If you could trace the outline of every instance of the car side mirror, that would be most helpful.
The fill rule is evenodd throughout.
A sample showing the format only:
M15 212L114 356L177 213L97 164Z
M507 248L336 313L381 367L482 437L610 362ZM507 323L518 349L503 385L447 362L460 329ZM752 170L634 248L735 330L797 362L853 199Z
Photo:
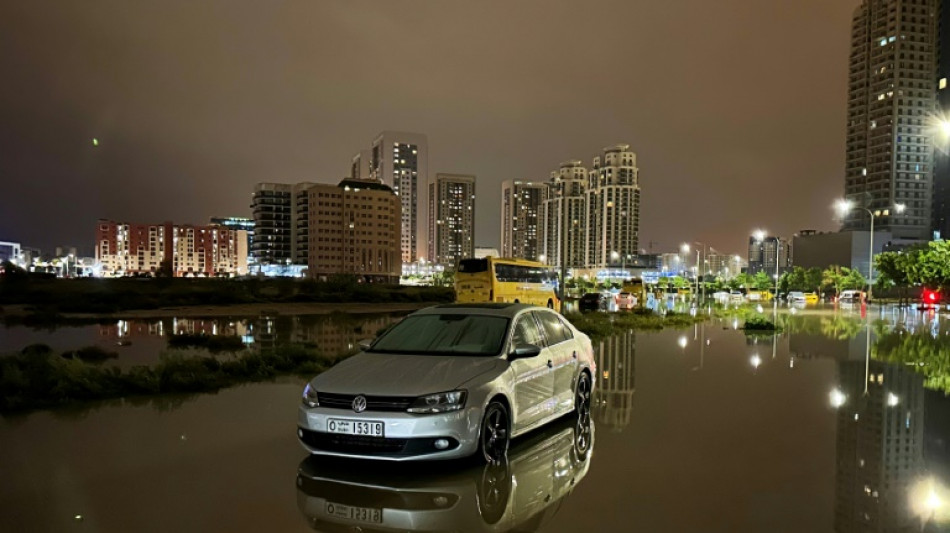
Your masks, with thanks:
M509 354L509 361L512 361L516 359L536 357L541 353L541 348L535 345L529 344L522 344L515 347Z
M373 342L373 339L365 339L358 341L358 347L362 350L368 350L371 346Z

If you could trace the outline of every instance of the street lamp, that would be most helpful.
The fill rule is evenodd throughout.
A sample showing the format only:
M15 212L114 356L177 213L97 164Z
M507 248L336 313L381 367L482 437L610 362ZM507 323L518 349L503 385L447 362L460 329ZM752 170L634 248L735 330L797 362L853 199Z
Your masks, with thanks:
M777 316L777 305L779 294L779 289L778 285L779 281L780 242L779 238L774 236L776 253L775 260L775 291L773 299L773 313L774 317ZM766 237L766 232L760 229L753 232L754 237L758 243L763 243ZM765 262L764 255L764 249L763 252L763 267Z
M700 289L699 275L701 266L700 263L700 251L697 247L696 252L695 274L694 275L695 279L695 283L696 289L695 295L698 301ZM685 243L681 245L681 250L685 253L689 253L690 249L690 245ZM694 241L693 245L694 244L699 244L705 247L704 243Z
M845 199L841 199L835 202L835 208L839 215L844 218L853 208L861 209L867 212L870 217L869 246L868 285L868 292L867 301L870 303L872 295L873 279L873 253L874 249L873 244L875 215L889 216L889 209L873 211L866 207L856 206L853 201ZM897 214L903 213L906 207L905 204L894 204L894 209Z

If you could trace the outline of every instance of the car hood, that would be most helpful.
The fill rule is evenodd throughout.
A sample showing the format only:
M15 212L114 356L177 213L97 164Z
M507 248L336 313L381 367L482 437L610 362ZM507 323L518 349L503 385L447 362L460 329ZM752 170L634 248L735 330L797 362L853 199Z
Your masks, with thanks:
M503 364L502 360L492 356L428 356L363 353L348 358L316 377L312 382L317 391L344 394L361 394L385 396L416 396L453 390L464 383Z

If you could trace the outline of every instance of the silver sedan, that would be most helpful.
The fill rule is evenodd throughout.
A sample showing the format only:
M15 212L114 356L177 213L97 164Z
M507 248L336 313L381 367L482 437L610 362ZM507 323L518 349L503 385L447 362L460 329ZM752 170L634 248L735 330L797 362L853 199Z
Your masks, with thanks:
M305 449L314 454L391 460L448 459L480 453L487 462L504 461L510 440L573 411L582 419L588 418L595 366L590 339L559 314L549 309L519 304L452 304L432 307L415 312L363 347L363 351L311 380L304 389L298 417L298 438Z

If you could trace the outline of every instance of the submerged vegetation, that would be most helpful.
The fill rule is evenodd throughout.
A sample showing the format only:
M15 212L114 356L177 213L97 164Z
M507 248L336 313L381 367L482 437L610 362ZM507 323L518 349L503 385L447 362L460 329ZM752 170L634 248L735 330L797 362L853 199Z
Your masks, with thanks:
M225 358L202 356L171 351L163 355L158 363L150 366L136 366L128 370L87 362L96 350L90 348L66 353L73 354L87 354L72 356L58 355L47 345L32 345L13 355L0 357L0 412L5 413L66 405L75 402L161 394L211 392L243 383L270 380L281 375L292 374L310 376L317 374L336 363L341 357L329 358L321 356L317 351L300 346L284 346L258 352L244 352L236 356Z
M638 309L630 313L569 313L564 315L572 324L595 340L631 330L659 330L667 327L680 328L689 326L707 319L705 315L694 316L689 314L669 312L664 315L659 314L647 309Z

